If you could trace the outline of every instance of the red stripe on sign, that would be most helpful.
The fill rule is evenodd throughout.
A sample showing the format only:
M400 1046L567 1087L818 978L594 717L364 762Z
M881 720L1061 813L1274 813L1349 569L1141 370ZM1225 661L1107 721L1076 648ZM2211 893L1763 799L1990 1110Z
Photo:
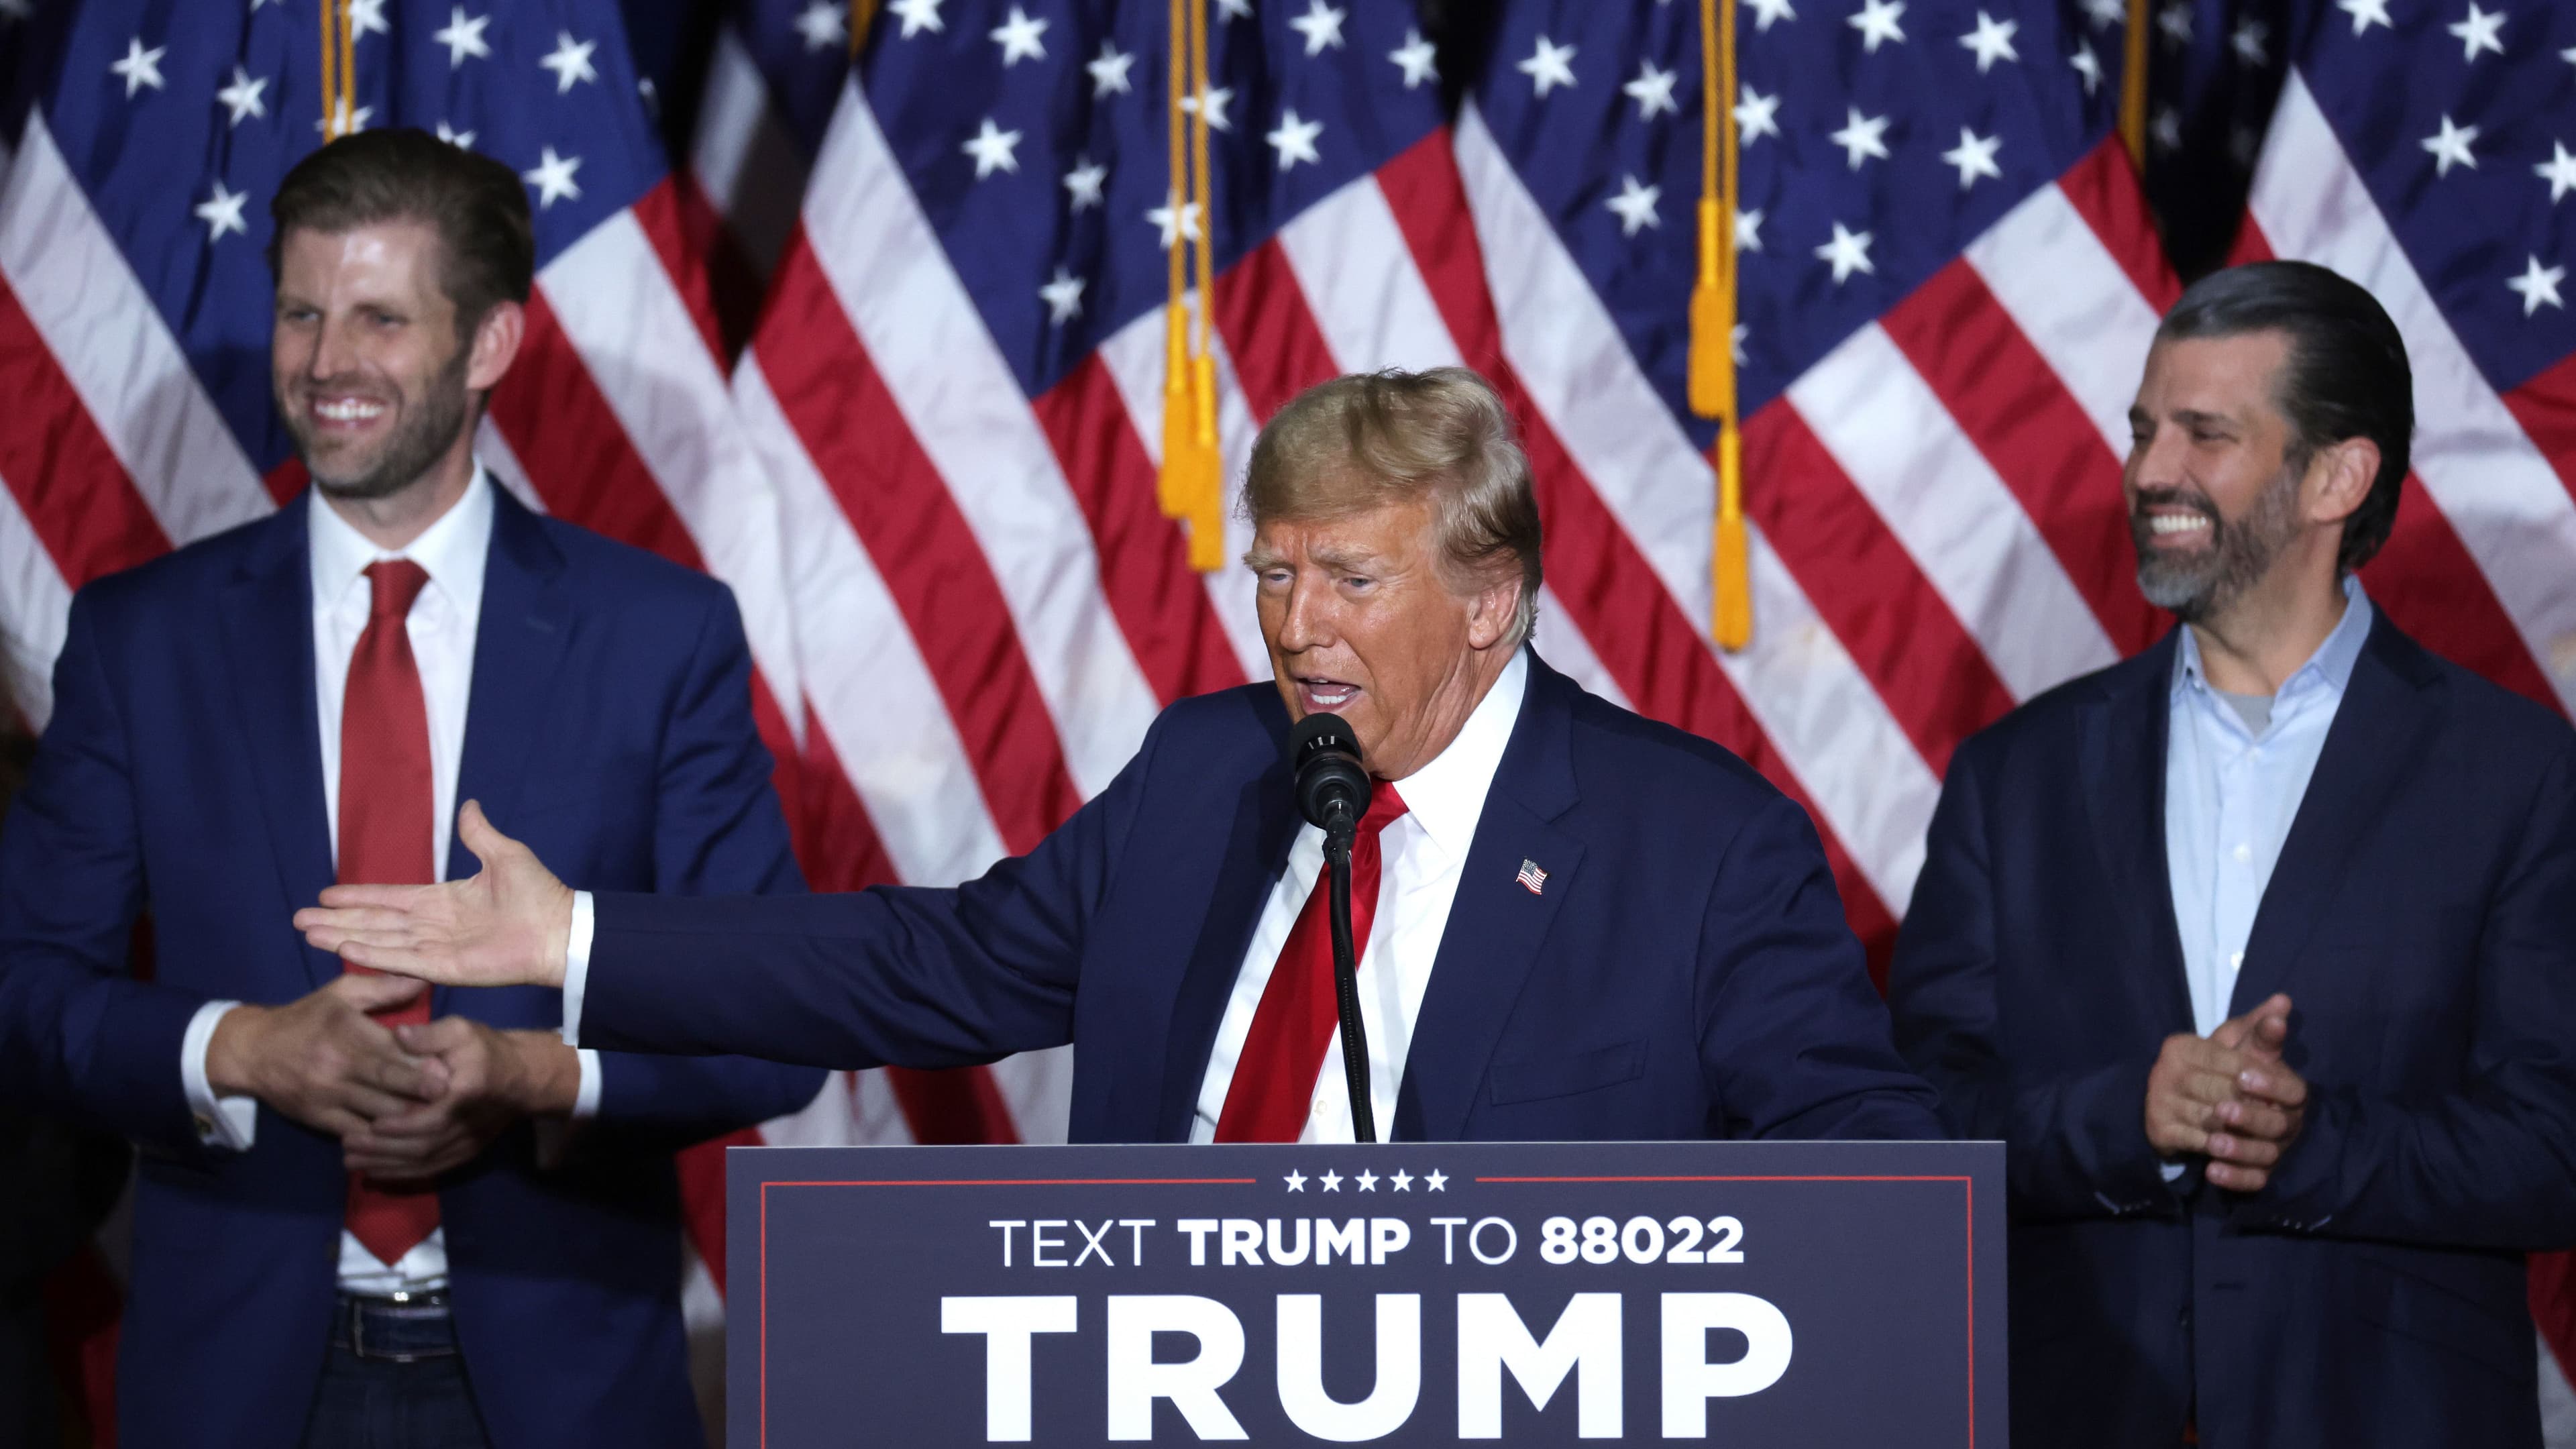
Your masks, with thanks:
M2170 619L2145 601L2135 582L2136 558L2122 492L2122 465L2091 420L1967 260L1956 259L1880 319L1884 330L2017 499L2123 656L2146 648L2165 630Z
M677 170L635 203L633 213L713 356L725 369L747 343L757 319L762 280L691 173Z
M1216 280L1214 319L1224 337L1239 382L1256 421L1265 421L1303 390L1337 376L1341 370L1276 236L1254 249Z
M2549 463L2571 495L2576 495L2576 354L2571 354L2552 367L2526 381L2521 386L2499 395L2538 451Z
M1492 381L1522 428L1541 510L1548 580L1556 596L1631 702L1645 714L1710 738L1738 754L1808 811L1822 840L1852 927L1869 950L1873 977L1882 983L1895 920L1815 810L1793 771L1767 738L1715 661L1706 640L1680 609L1529 400L1501 351L1500 331L1448 133L1436 131L1380 169L1377 179L1462 359Z
M2388 542L2359 575L2372 600L2400 628L2428 648L2486 678L2564 714L2565 708L2478 564L2418 477L2410 473L2403 485L2396 525ZM2249 209L2231 253L2231 266L2273 259L2275 252Z
M783 412L892 594L952 717L1007 849L1024 854L1080 804L1052 719L988 561L934 464L919 445L800 232L782 260L769 316L754 346Z
M1102 589L1139 666L1161 703L1243 683L1245 675L1224 634L1207 590L1188 563L1185 535L1179 523L1162 515L1156 497L1157 477L1114 381L1095 350L1031 404L1092 536Z
M1744 476L1761 484L1744 490L1748 517L1763 530L1779 557L1938 777L1959 741L2009 710L2015 701L1978 644L1921 572L1914 559L1785 398L1766 406L1745 424Z
M525 335L517 361L491 396L491 416L551 514L703 572L703 562L696 545L557 320L540 285L528 302Z
M2059 179L2057 185L2148 303L2159 315L2172 306L2183 290L2164 253L2132 161L2116 133L2106 138Z
M65 583L75 589L102 575L139 564L170 550L169 540L7 283L0 276L0 396L10 400L0 411L0 474Z

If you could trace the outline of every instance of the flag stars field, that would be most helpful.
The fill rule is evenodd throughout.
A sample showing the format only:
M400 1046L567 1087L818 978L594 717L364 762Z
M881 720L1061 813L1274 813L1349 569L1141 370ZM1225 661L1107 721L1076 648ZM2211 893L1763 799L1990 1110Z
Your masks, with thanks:
M556 49L539 61L541 67L554 73L557 79L556 95L568 94L576 84L595 83L599 77L591 59L597 47L597 41L576 41L568 31L559 31Z
M2479 126L2459 127L2447 113L2442 117L2439 132L2421 142L2422 148L2434 156L2437 176L2447 176L2454 164L2474 170L2478 164L2470 146L2479 138Z
M209 227L208 243L217 242L229 232L247 235L248 228L244 215L248 194L230 192L219 178L214 182L211 196L193 209L193 214Z
M2505 285L2523 299L2523 316L2532 317L2542 305L2563 309L2559 286L2566 276L2565 268L2556 266L2544 267L2537 255L2532 255L2523 274L2506 280Z
M1042 37L1051 22L1045 18L1030 18L1022 7L1013 5L1004 23L988 33L988 38L1001 48L1001 64L1007 69L1022 59L1041 60L1047 58Z
M1323 0L1311 0L1306 13L1288 20L1288 26L1303 36L1305 57L1312 58L1320 56L1326 48L1343 48L1345 44L1342 28L1348 12L1330 6Z
M1738 128L1740 148L1748 148L1764 136L1779 138L1782 133L1776 117L1782 103L1780 94L1765 96L1758 93L1748 84L1741 84L1738 104L1733 108Z
M1890 123L1889 117L1865 117L1857 106L1847 107L1847 124L1841 129L1830 134L1829 140L1845 150L1849 167L1856 172L1866 159L1887 159L1890 155L1883 138Z
M1112 40L1103 39L1100 56L1084 64L1094 84L1093 96L1096 100L1114 94L1127 94L1131 92L1130 72L1135 58L1133 53L1119 51Z
M470 17L463 5L451 7L449 24L433 33L433 42L448 49L451 70L460 69L468 58L489 59L491 52L485 33L491 21L490 15Z
M1104 185L1109 171L1105 165L1092 161L1086 156L1077 156L1075 167L1063 177L1062 184L1069 194L1070 211L1077 212L1104 205Z
M1022 138L1022 132L1015 130L1003 131L991 117L985 117L978 132L963 144L962 151L974 160L977 180L987 179L996 170L1015 174L1018 170L1015 150Z
M236 127L245 119L254 118L266 119L267 111L263 94L270 81L266 78L252 78L241 65L234 65L231 83L216 92L216 102L229 110L229 126Z
M2013 44L2013 39L2018 29L2018 22L2013 20L1997 21L1982 9L1977 12L1975 29L1959 38L1959 44L1975 54L1979 75L1987 74L1997 60L2019 63L2020 58Z
M1622 86L1623 93L1635 100L1638 106L1638 120L1649 123L1660 113L1679 114L1679 107L1674 93L1679 71L1660 71L1650 59L1641 58L1639 75Z
M581 157L561 157L552 145L542 147L540 163L537 167L523 174L523 179L537 190L539 211L547 210L558 200L577 199L582 194L574 176L582 164Z
M1605 200L1604 205L1620 219L1623 236L1633 237L1643 228L1661 226L1656 208L1660 197L1660 186L1641 185L1635 174L1624 176L1620 193Z
M1531 78L1534 95L1542 100L1556 87L1573 88L1577 82L1570 65L1578 48L1572 45L1557 46L1542 34L1537 39L1533 54L1517 64L1517 69Z
M131 101L142 89L162 90L166 85L158 64L168 51L166 46L147 49L138 36L130 42L126 55L109 66L111 73L125 81L125 97Z
M1903 0L1863 0L1861 8L1849 17L1847 23L1859 32L1864 53L1875 54L1883 42L1902 44L1907 39L1901 27L1901 18L1907 7Z
M2464 61L2474 62L2482 52L2491 52L2501 57L2505 52L2500 33L2506 18L2504 11L2485 12L2472 0L2463 18L2445 29L2464 43Z
M900 22L902 27L898 38L909 39L924 31L935 34L944 33L945 27L941 12L942 0L891 0L886 12Z
M833 0L813 0L796 17L794 25L807 53L818 53L835 46L846 46L849 37L847 26L848 7Z
M1422 36L1417 29L1408 28L1404 45L1388 53L1388 59L1402 70L1405 89L1411 90L1438 79L1436 47Z
M1293 107L1284 110L1280 124L1264 136L1276 154L1278 170L1285 173L1301 162L1319 165L1322 161L1315 144L1323 129L1322 122L1301 119Z

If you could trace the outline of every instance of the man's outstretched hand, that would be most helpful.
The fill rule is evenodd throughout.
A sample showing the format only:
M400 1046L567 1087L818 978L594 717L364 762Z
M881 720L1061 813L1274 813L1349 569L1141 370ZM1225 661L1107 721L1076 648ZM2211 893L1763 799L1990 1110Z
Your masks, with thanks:
M439 984L463 986L562 985L565 973L574 894L524 846L491 826L476 802L467 801L458 815L458 837L483 865L473 877L437 885L336 885L323 890L319 906L298 911L293 922L313 946L355 964Z

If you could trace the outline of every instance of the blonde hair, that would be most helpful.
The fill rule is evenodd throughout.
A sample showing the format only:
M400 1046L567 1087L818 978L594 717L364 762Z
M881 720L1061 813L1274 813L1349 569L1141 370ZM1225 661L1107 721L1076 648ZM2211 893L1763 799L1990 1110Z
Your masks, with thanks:
M1256 528L1268 521L1334 518L1428 498L1434 503L1435 543L1452 587L1462 592L1493 585L1506 572L1518 573L1520 592L1509 642L1515 645L1532 634L1542 578L1541 529L1529 465L1503 401L1482 377L1465 367L1442 367L1418 373L1392 370L1338 377L1299 394L1268 422L1255 442L1244 486L1244 505Z

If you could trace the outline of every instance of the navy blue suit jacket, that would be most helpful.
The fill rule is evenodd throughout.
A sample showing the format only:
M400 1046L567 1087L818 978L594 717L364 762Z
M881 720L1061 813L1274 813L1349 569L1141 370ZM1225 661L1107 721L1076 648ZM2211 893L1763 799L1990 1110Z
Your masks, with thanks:
M1408 1140L1687 1139L1728 1136L1921 1138L1938 1135L1929 1092L1901 1063L1806 815L1731 753L1593 698L1532 656L1525 702L1483 809L1417 1023L1389 1134ZM581 1031L584 1043L668 1051L750 1051L819 1065L951 1065L1072 1041L1077 1047L1069 1133L1080 1142L1184 1141L1218 1026L1257 919L1299 827L1282 750L1288 723L1276 689L1265 682L1177 703L1163 713L1118 779L1034 850L964 886L750 901L599 895ZM1515 881L1524 859L1547 872L1539 893Z
M2191 1412L2209 1449L2282 1449L2369 1444L2537 1445L2534 1347L2522 1253L2576 1242L2576 733L2554 715L2424 651L2381 616L2368 636L2256 917L2230 1015L2285 991L2295 1003L2286 1058L2313 1088L2303 1131L2262 1193L2228 1194L2191 1173L2169 1187L2143 1131L2144 1082L2166 1036L2194 1031L2164 852L2165 747L2175 640L2034 700L1962 746L1953 760L1889 981L1901 1045L1940 1092L1953 1131L2008 1140L2013 1427L2016 1444L2171 1448Z
M127 1443L286 1446L299 1442L326 1348L346 1187L339 1144L262 1107L253 1150L237 1155L200 1147L180 1080L182 1034L207 999L286 1003L336 979L342 963L303 944L288 919L333 880L317 735L305 501L79 591L55 674L56 706L33 771L0 836L0 1089L127 1135L143 1146L118 1394ZM747 651L730 594L716 582L529 511L500 493L482 598L459 789L574 884L677 892L802 890L749 708ZM734 1059L665 1060L604 1054L598 1119L580 1129L561 1168L539 1172L525 1123L441 1186L457 1326L476 1398L497 1446L700 1443L678 1306L676 1147L799 1108L819 1089L816 1071ZM512 1029L560 1026L556 991L439 991L432 1009ZM158 963L149 983L125 974L130 928L148 907ZM452 878L478 869L460 842L449 853Z

